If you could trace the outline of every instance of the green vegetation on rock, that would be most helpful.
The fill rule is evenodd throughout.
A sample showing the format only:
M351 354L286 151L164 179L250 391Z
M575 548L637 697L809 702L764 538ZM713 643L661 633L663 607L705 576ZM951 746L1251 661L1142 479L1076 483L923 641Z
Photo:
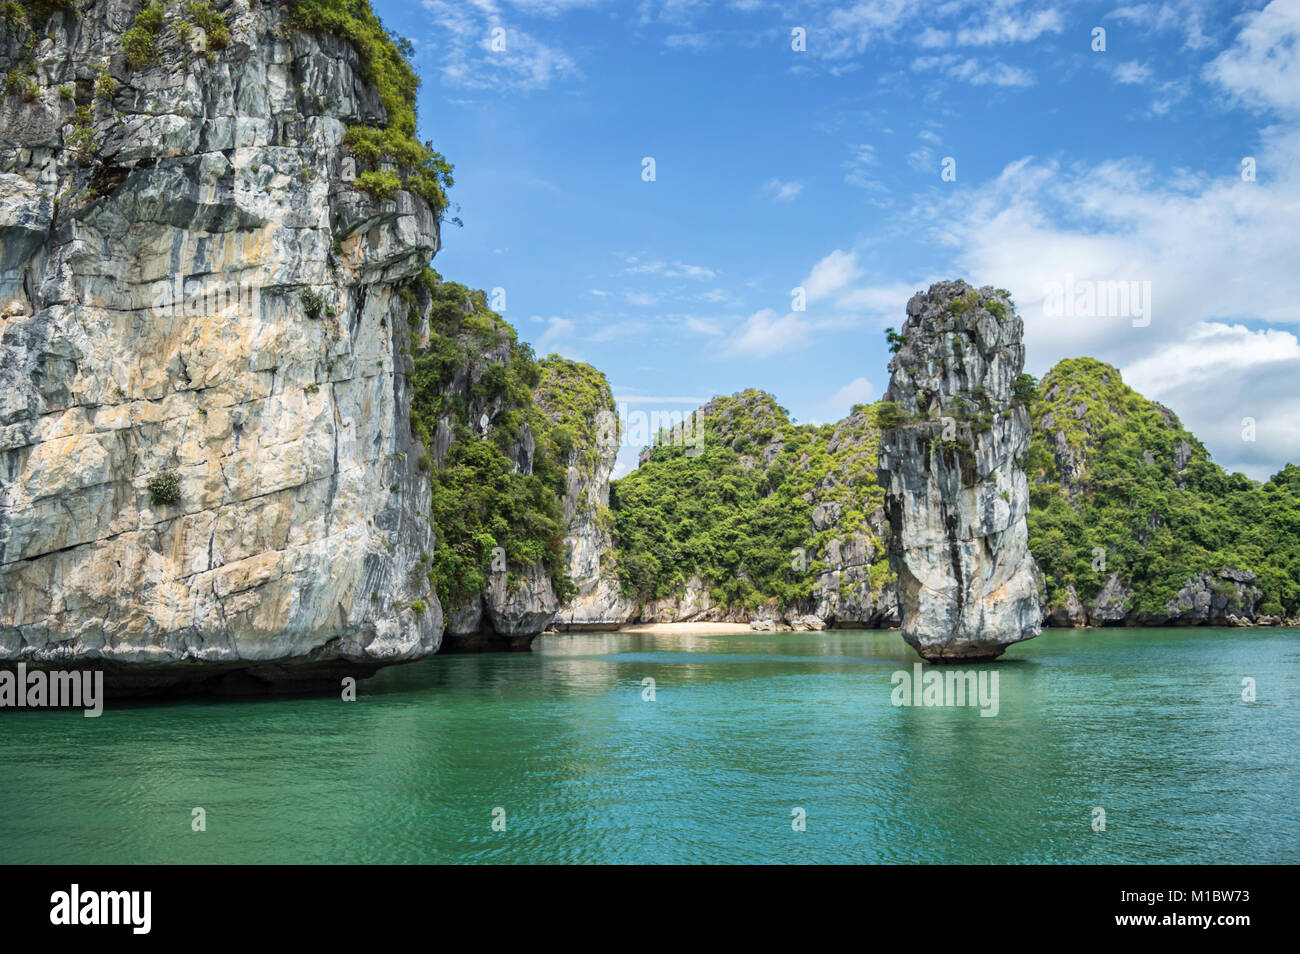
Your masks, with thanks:
M440 217L447 207L446 190L453 186L452 165L428 143L421 144L416 137L416 94L421 82L408 61L413 52L410 42L387 31L366 0L290 0L291 24L300 29L327 33L349 41L358 52L363 78L376 87L387 119L380 125L355 124L348 129L344 140L359 161L369 167L357 179L358 188L368 191L378 200L388 199L397 191L393 184L421 196ZM381 167L388 161L397 166L397 173Z
M566 475L565 452L557 447L551 420L534 401L533 392L544 374L529 345L519 342L513 328L487 307L484 294L441 279L435 271L427 268L422 276L399 291L409 309L413 354L411 419L413 435L434 455L441 421L451 434L440 467L430 458L421 462L430 471L433 522L437 538L430 578L444 606L455 607L485 589L495 547L503 547L511 574L540 562L545 566L558 598L566 601L575 590L569 577L562 506ZM533 444L530 468L519 466L530 438ZM485 434L480 416L490 418Z
M136 70L142 69L154 60L156 55L156 37L162 25L164 17L164 9L161 2L148 3L137 15L133 26L124 32L120 39L122 49L129 69Z
M1272 616L1300 614L1300 467L1290 465L1263 484L1223 471L1169 410L1126 387L1117 370L1091 358L1062 361L1039 382L1024 374L1015 385L1016 401L1031 406L1032 446L1022 461L1030 480L1030 548L1044 576L1047 606L1063 606L1070 585L1085 604L1092 603L1113 573L1131 589L1131 618L1158 622L1171 616L1169 603L1196 574L1249 570L1263 593L1258 612ZM783 608L807 602L829 538L870 530L868 519L884 499L875 479L879 429L913 422L905 410L891 401L860 407L836 426L795 427L770 395L749 391L705 405L704 453L692 458L682 446L657 445L638 469L613 484L611 498L621 580L627 593L642 602L680 594L698 571L716 602L738 609L773 600ZM813 534L812 513L816 505L839 508L832 524ZM872 565L873 588L893 579L880 556ZM810 573L792 572L790 551L806 549ZM981 427L982 394L971 394L972 420ZM1238 588L1224 581L1214 588L1220 596L1235 595ZM878 555L885 548L872 534Z
M563 460L571 457L584 476L591 477L600 463L600 438L617 441L618 425L613 397L604 374L588 364L572 361L553 353L538 364L542 374L534 393L535 400L553 422L550 434L552 443ZM608 436L598 432L602 425L609 427Z
M1168 603L1194 574L1230 568L1254 571L1266 607L1293 615L1300 607L1300 469L1292 464L1263 484L1223 471L1169 409L1146 399L1124 384L1116 369L1092 358L1063 360L1043 378L1031 411L1034 425L1032 446L1025 462L1031 485L1030 540L1035 559L1046 576L1048 605L1060 605L1070 584L1084 601L1092 600L1112 572L1133 586L1134 608L1139 615L1166 616ZM1097 556L1105 556L1105 569L1093 569Z
M169 471L159 473L148 480L147 486L154 504L173 504L179 502L181 497L180 490L181 485L180 476L174 471Z
M823 568L824 549L831 538L859 532L881 547L867 520L884 499L875 478L880 428L876 409L860 406L839 425L796 425L768 393L751 390L713 400L702 409L703 449L697 456L689 442L660 441L640 468L611 485L611 500L620 579L626 592L641 602L680 594L693 574L699 573L716 602L738 611L774 601L782 610L812 601L816 574ZM812 518L818 504L839 508L836 525L817 531ZM893 579L886 568L871 580L877 589ZM806 553L806 565L800 569L796 551Z

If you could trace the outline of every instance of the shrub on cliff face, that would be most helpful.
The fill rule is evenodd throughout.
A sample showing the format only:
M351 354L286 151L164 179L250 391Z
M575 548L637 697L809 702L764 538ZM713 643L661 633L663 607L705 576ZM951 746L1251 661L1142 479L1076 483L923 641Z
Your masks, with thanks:
M185 11L191 21L204 30L206 38L206 47L209 52L226 48L230 41L229 29L224 14L212 8L206 0L186 4Z
M151 62L155 54L155 43L153 34L136 25L124 32L121 37L121 47L126 58L127 66L132 70L140 70Z
M12 29L34 30L39 31L43 29L50 16L54 13L60 11L76 13L76 0L7 0L3 8L3 18Z
M363 78L377 89L387 118L381 125L353 125L347 130L345 141L359 161L370 167L367 172L380 173L379 163L386 159L396 163L400 171L399 186L421 196L440 217L447 207L446 190L453 186L452 165L428 143L421 144L416 137L416 96L420 80L408 62L413 51L408 41L387 31L366 0L290 0L291 23L299 29L323 31L351 42L359 55ZM391 181L372 178L366 182L387 191Z
M357 189L369 194L378 201L387 201L393 198L403 187L403 181L395 172L387 171L365 171L357 176L355 183Z
M180 476L174 471L168 470L155 475L148 480L147 487L150 493L152 502L156 505L174 504L180 502Z

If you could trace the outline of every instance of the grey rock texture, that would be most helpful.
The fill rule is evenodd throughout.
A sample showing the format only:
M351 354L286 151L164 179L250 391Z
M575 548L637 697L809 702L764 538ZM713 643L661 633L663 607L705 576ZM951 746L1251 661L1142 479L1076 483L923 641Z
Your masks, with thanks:
M1028 483L1018 459L1030 445L1029 411L1016 400L1014 387L1024 366L1023 325L1005 294L959 281L938 283L909 300L901 347L890 364L891 382L885 399L895 404L902 420L882 431L878 475L886 494L886 511L891 528L890 561L897 573L903 638L925 658L937 662L996 658L1011 644L1040 634L1042 614L1036 582L1037 570L1027 544Z
M1201 573L1189 580L1167 604L1168 622L1173 625L1246 625L1255 621L1259 604L1264 592L1254 585L1256 575L1250 571L1225 568L1216 573Z
M612 391L603 375L586 365L552 360L538 394L538 401L553 423L569 427L575 438L567 460L566 490L563 503L566 532L565 543L570 557L569 575L578 592L556 612L552 625L559 631L612 630L632 619L636 605L624 596L617 575L617 557L611 533L610 482L622 436Z
M439 648L443 614L417 565L430 548L429 489L409 434L404 319L393 292L439 249L439 221L424 201L405 192L382 204L353 189L345 174L344 132L349 123L384 121L377 93L361 80L356 51L336 39L288 31L283 4L226 3L231 45L208 59L164 35L155 65L127 70L118 39L139 8L134 2L99 0L73 16L54 12L26 65L17 29L0 23L0 69L30 71L37 85L33 98L5 96L0 107L0 661L103 666L123 680L156 685L233 673L266 681L334 678L428 655ZM179 476L178 500L155 503L148 483L169 472ZM108 100L94 98L101 63L117 84ZM308 309L303 295L319 296L320 309Z
M1088 614L1073 585L1067 587L1065 601L1060 605L1046 609L1043 623L1050 626L1076 628L1087 625L1088 619Z
M1116 573L1110 573L1087 614L1091 625L1112 625L1121 624L1128 619L1132 609L1133 597L1132 588Z

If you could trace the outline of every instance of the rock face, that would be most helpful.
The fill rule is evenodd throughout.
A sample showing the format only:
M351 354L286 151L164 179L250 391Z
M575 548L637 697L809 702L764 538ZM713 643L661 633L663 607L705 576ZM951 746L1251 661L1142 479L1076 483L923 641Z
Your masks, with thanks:
M897 573L903 638L928 660L940 662L996 658L1010 644L1040 635L1042 614L1036 582L1037 570L1027 545L1028 482L1018 459L1030 446L1029 412L1017 398L1016 386L1023 369L1023 325L1007 295L988 287L977 290L960 281L938 283L909 300L901 345L890 365L891 376L880 447L879 478L887 494L886 510L891 530L890 561Z
M612 394L602 376L598 388L598 409L580 416L566 415L561 405L550 400L551 392L544 390L541 399L549 414L557 423L569 420L576 426L577 439L569 456L564 511L567 530L565 541L570 557L569 574L578 592L555 614L552 626L561 631L609 630L618 628L633 616L636 605L624 595L616 574L616 555L611 533L609 508L610 480L619 448L619 422L615 412Z
M1216 574L1206 572L1198 574L1187 582L1165 607L1171 625L1244 625L1252 623L1258 615L1258 606L1264 592L1255 585L1256 576L1252 571L1224 568Z
M503 445L503 465L522 478L533 474L538 463L537 436L529 423L515 420L521 408L488 382L532 360L523 356L514 329L488 306L486 292L449 285L444 287L465 293L458 306L468 321L442 343L454 345L459 355L452 373L436 390L440 404L440 416L433 430L431 466L440 472L451 465L452 450L462 444ZM559 605L547 567L540 560L510 568L495 561L481 589L447 606L444 652L469 652L528 649L534 636L547 629ZM421 332L427 336L430 327L421 319ZM534 400L535 394L524 393L524 400Z
M362 81L356 50L335 38L287 31L283 4L228 4L229 46L206 57L185 44L159 41L155 64L128 70L117 39L137 13L138 4L100 0L71 15L53 12L26 62L21 28L0 23L0 69L32 72L31 96L5 96L0 115L0 661L66 666L101 665L122 681L153 685L233 675L269 680L333 678L436 652L442 631L442 611L418 567L431 545L428 486L409 433L404 324L393 289L425 266L439 246L439 221L424 200L404 191L382 204L353 189L343 138L348 123L384 121L377 91Z

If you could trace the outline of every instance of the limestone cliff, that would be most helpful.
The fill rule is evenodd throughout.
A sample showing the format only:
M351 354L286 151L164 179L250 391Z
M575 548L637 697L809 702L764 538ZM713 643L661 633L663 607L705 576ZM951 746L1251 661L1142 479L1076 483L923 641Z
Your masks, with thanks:
M524 647L550 622L558 603L550 568L559 561L558 547L551 539L558 531L560 479L546 435L546 420L532 402L539 371L530 348L520 342L513 327L487 306L486 293L444 280L431 269L401 290L411 309L408 319L416 339L413 364L414 428L431 453L420 464L431 471L437 539L430 573L446 612L444 651Z
M1010 644L1039 635L1042 616L1034 563L1027 541L1028 482L1019 459L1030 446L1029 410L1016 393L1024 363L1023 325L1006 294L987 287L977 290L960 281L938 283L912 297L893 361L882 423L879 468L891 530L890 561L897 573L903 637L926 659L941 661L995 658Z
M630 619L636 607L624 594L617 575L616 555L611 533L612 517L609 507L610 481L620 442L620 426L612 393L603 374L589 366L552 355L545 363L537 400L555 427L562 430L562 442L567 449L565 491L563 502L568 573L575 590L571 598L558 608L552 625L560 631L613 629Z
M439 647L442 611L421 568L432 545L428 483L409 433L405 308L395 293L439 248L438 209L402 184L385 154L373 171L344 143L350 129L386 130L392 105L351 42L323 33L292 28L284 3L156 5L158 15L124 0L85 4L9 4L0 29L0 67L10 75L0 121L0 660L104 667L146 684L237 673L270 680L364 675L380 665L425 656Z

